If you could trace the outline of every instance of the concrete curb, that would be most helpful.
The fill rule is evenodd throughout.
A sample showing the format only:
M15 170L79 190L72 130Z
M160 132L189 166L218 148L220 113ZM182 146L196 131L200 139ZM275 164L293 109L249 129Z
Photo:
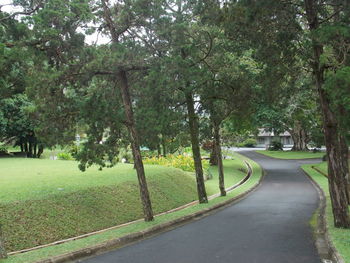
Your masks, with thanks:
M265 175L265 171L263 169L263 173L258 183L248 190L230 199L215 205L209 208L207 208L189 215L183 216L179 218L163 223L145 230L129 234L125 236L111 240L95 245L57 256L49 258L44 260L38 261L35 263L54 263L73 262L79 259L85 258L100 254L109 251L113 249L119 248L150 237L154 236L163 232L166 232L185 224L202 218L227 207L243 199L250 193L257 189L260 185ZM252 169L249 164L249 173L252 174Z
M302 169L307 177L309 178L312 184L318 192L320 202L318 208L315 213L317 214L317 225L314 230L315 242L318 252L321 258L322 262L327 263L346 263L342 257L335 248L329 235L326 217L326 213L325 212L327 203L326 202L326 197L324 192L322 188L318 184L307 172Z

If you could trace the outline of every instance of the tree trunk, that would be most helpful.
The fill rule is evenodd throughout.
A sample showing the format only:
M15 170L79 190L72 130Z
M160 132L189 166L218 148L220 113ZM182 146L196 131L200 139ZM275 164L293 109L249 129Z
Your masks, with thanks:
M291 135L293 140L293 146L291 150L294 151L307 151L309 150L307 146L308 140L307 132L305 130L301 125L299 121L296 121L293 128L290 132Z
M161 155L161 148L160 144L157 145L158 157L162 156Z
M191 92L186 92L185 94L188 113L188 116L190 131L191 140L193 156L195 166L196 176L197 187L198 197L199 203L207 203L208 201L204 181L203 171L202 167L200 150L199 143L199 136L198 119L195 112L193 99Z
M140 195L142 203L145 221L149 221L153 220L153 213L144 170L140 148L138 135L136 129L134 121L132 106L129 90L128 81L127 76L125 71L119 68L117 75L117 77L120 82L119 84L123 102L127 126L129 133L134 159L135 168L136 168L139 185ZM104 12L104 19L108 28L115 48L119 42L119 35L115 25L111 11L108 6L108 0L103 0L101 1Z
M163 156L166 157L167 153L166 144L165 139L166 138L162 137L162 144L163 152Z
M215 166L213 165L218 165L218 161L216 148L215 141L213 141L213 143L210 155L210 165Z
M40 142L38 146L37 158L40 158L44 150L44 147Z
M224 181L224 171L222 157L221 147L220 128L218 124L214 124L213 126L214 132L214 138L215 150L217 157L218 164L219 180L219 187L221 196L226 196L226 193Z
M0 259L2 259L7 258L7 254L5 249L5 245L4 243L2 230L1 223L0 225Z
M144 217L145 221L149 221L153 220L153 212L151 202L147 185L143 163L140 149L139 140L134 121L132 106L127 78L126 71L119 71L118 75L120 82L120 88L122 96L124 107L127 126L130 136L135 167L137 172L138 179L141 199L143 207Z
M347 196L347 190L345 178L349 171L348 170L347 158L344 157L342 146L345 143L340 133L336 116L331 110L329 98L323 88L324 78L324 69L320 62L320 58L323 52L323 47L313 35L312 43L313 53L313 60L312 65L316 87L319 95L322 112L328 161L328 177L330 194L334 219L334 226L340 228L350 228L350 221ZM315 0L304 0L307 18L310 31L315 34L315 32L319 27L317 8L317 4Z
M347 160L344 164L345 178L346 187L347 191L347 198L349 206L350 204L350 181L349 164L349 149L345 138L342 134L341 139L342 154L344 159Z

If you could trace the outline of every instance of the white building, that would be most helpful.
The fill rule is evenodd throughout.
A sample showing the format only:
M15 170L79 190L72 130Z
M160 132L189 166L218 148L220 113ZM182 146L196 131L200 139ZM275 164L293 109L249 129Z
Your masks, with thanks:
M281 134L276 135L272 132L267 131L263 128L259 128L259 132L257 136L257 147L265 147L270 144L273 140L278 138L285 147L292 147L293 145L293 140L289 132L279 133Z

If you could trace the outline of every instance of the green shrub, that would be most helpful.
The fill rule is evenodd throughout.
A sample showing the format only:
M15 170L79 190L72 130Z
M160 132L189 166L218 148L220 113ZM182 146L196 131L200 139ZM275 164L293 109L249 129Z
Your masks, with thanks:
M283 145L280 141L276 140L273 140L269 146L268 150L273 151L283 151Z
M242 143L244 147L253 147L257 145L257 143L256 139L250 138L249 138L244 141Z
M0 145L0 153L7 153L8 151L7 147L3 145Z
M61 160L74 160L73 156L69 153L65 152L61 152L63 153L58 153L57 156L58 159Z
M166 157L159 157L145 158L144 160L144 164L151 164L158 165L169 166L181 169L185 171L192 172L196 171L195 170L194 161L192 157L191 156L183 155L169 155ZM204 171L207 171L209 168L209 161L207 160L202 160L202 166Z

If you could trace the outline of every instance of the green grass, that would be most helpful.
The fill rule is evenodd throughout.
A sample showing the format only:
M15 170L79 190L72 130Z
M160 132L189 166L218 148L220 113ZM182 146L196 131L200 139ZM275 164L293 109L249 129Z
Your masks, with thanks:
M340 229L334 227L334 221L331 207L330 194L329 196L328 182L327 178L319 173L311 167L313 165L305 165L301 167L318 183L318 184L323 190L326 196L326 216L329 234L334 245L338 251L342 256L346 262L350 262L350 229ZM327 171L325 162L314 166L316 166L319 169Z
M83 173L79 171L75 161L68 161L13 158L1 158L0 163L0 208L2 212L0 218L6 238L6 248L10 251L18 250L52 242L109 227L142 218L142 208L140 202L136 173L131 164L119 164L115 167L101 171L94 167ZM195 200L197 196L194 176L174 168L146 165L146 172L153 206L155 214L172 209ZM225 160L226 185L230 186L241 180L245 174L239 170L245 168L244 163L238 159L233 160ZM210 195L218 192L218 184L217 167L210 167L214 178L206 182L207 190Z
M314 153L311 151L306 151L299 152L291 151L273 151L261 150L257 150L258 153L263 154L270 157L281 159L299 159L318 158L322 158L325 153L323 152L318 152Z
M254 173L250 180L248 181L242 186L230 193L225 197L219 197L211 201L207 204L195 205L185 209L169 214L158 217L152 222L147 223L143 222L135 223L125 227L109 231L82 239L55 246L13 256L11 256L5 260L0 260L1 263L33 262L52 256L72 251L106 241L134 232L146 229L155 225L180 217L187 214L190 214L231 198L247 190L256 185L260 178L262 173L261 169L257 164L252 162ZM152 177L148 171L148 178ZM174 191L180 191L178 189ZM169 169L162 167L160 168Z
M237 157L239 156L235 154L233 155L235 159L231 160L224 160L223 162L224 166L225 182L225 186L228 187L233 185L237 183L243 179L246 175L247 170L245 164L241 162L243 161ZM218 167L216 166L211 166L209 169L211 174L213 175L213 178L205 182L207 193L209 195L215 194L219 191L218 186L219 182L218 175Z
M0 160L0 206L1 212L0 219L6 239L6 247L8 251L19 250L94 231L141 218L143 214L139 198L138 184L135 171L132 165L120 164L113 168L100 171L95 167L82 174L77 168L77 163L73 161L58 161L31 159L4 158ZM155 213L160 213L187 203L196 199L196 190L194 178L178 169L155 166L146 166L146 170L151 197Z

